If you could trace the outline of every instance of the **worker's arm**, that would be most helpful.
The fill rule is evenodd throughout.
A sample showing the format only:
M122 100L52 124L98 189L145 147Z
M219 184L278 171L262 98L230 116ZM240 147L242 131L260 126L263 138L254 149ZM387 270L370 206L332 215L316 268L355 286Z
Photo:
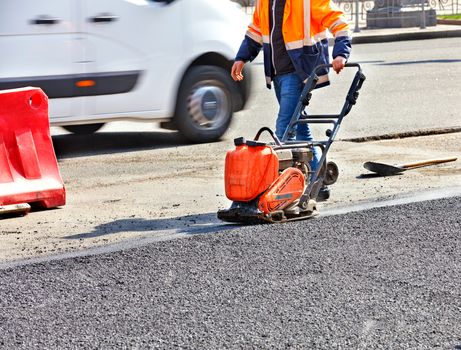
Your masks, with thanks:
M259 25L259 3L257 3L253 16L253 21L248 27L245 37L235 58L235 61L232 67L231 71L231 75L234 80L239 81L243 80L243 75L242 71L245 63L249 61L253 61L259 53L262 47L262 36L261 31Z
M320 24L334 35L335 41L332 54L333 60L332 64L334 70L338 73L343 69L350 55L351 47L351 31L343 12L330 0L313 0L312 7L312 16L313 20Z

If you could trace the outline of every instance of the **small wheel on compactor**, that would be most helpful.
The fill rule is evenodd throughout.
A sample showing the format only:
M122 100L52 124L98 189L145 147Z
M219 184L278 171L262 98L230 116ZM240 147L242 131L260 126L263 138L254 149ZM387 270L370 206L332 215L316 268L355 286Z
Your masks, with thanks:
M323 184L328 186L333 184L337 181L339 174L339 169L336 163L330 161L326 163L326 171L325 176L323 180Z

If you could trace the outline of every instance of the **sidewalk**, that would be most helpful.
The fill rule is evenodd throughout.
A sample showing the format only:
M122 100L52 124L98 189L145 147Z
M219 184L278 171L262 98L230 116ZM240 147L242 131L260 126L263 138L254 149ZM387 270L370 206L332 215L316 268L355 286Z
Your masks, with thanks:
M433 39L455 37L461 37L461 25L454 25L438 24L438 25L421 29L419 27L403 28L392 28L374 29L360 28L360 32L353 33L353 44L360 44L373 43L410 40Z
M461 37L461 21L456 21L455 24L438 24L435 26L429 26L424 29L418 27L400 28L388 28L372 29L366 28L366 24L364 20L360 20L359 25L360 32L353 32L353 44L361 44L387 42L397 41L412 40L435 39L440 38ZM353 20L349 20L349 24L352 30L355 28L355 24ZM252 10L245 12L251 22Z

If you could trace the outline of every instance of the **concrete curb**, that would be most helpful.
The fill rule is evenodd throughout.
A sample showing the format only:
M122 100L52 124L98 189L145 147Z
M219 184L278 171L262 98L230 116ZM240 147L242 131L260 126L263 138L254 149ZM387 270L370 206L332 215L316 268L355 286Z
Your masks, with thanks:
M353 138L344 139L340 139L340 141L349 142L355 142L357 143L374 141L387 140L399 139L413 137L429 136L446 134L453 133L461 133L461 127L453 126L455 127L422 129L406 132L393 133Z
M450 25L457 25L461 26L461 20L459 19L437 19L437 24Z
M371 29L363 28L361 32L357 33L353 33L352 44L361 44L376 43L400 41L417 40L448 38L461 37L461 20L447 20L437 19L437 25L441 25L446 28L438 29L438 26L428 27L426 29L422 29L415 27L413 31L408 31L409 28L393 28ZM329 44L334 45L334 38L329 38ZM244 12L249 16L252 11ZM352 20L349 24L353 27Z
M414 40L431 39L446 38L461 37L461 27L460 29L441 31L429 31L421 30L418 32L389 33L383 34L367 34L355 36L353 37L352 42L354 44L360 44L377 43L386 42L401 41Z

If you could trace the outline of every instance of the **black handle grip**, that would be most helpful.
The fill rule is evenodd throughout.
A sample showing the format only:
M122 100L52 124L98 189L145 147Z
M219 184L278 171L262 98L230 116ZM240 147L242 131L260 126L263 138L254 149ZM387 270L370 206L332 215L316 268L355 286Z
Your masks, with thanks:
M322 69L328 68L332 68L334 66L331 64L322 64L317 66L316 66L314 70L314 72L316 75L318 71ZM346 63L345 66L347 68L352 67L356 67L361 73L361 67L359 63L355 63L354 62L350 63Z
M31 20L31 24L40 25L49 25L56 24L60 22L60 20L61 19L47 16L42 16L44 17L39 17L35 19Z
M89 21L95 23L105 23L114 22L119 19L117 18L119 17L109 14L101 14L89 18Z
M361 88L366 78L365 76L360 69L356 72L356 73L352 83L349 89L346 99L346 103L344 111L344 115L347 115L350 111L353 105L355 105L357 100L359 96L359 91Z
M265 131L269 133L275 142L278 146L282 146L281 145L280 141L276 135L270 128L266 127L262 127L257 133L255 137L254 136L254 141L258 141L261 134Z

